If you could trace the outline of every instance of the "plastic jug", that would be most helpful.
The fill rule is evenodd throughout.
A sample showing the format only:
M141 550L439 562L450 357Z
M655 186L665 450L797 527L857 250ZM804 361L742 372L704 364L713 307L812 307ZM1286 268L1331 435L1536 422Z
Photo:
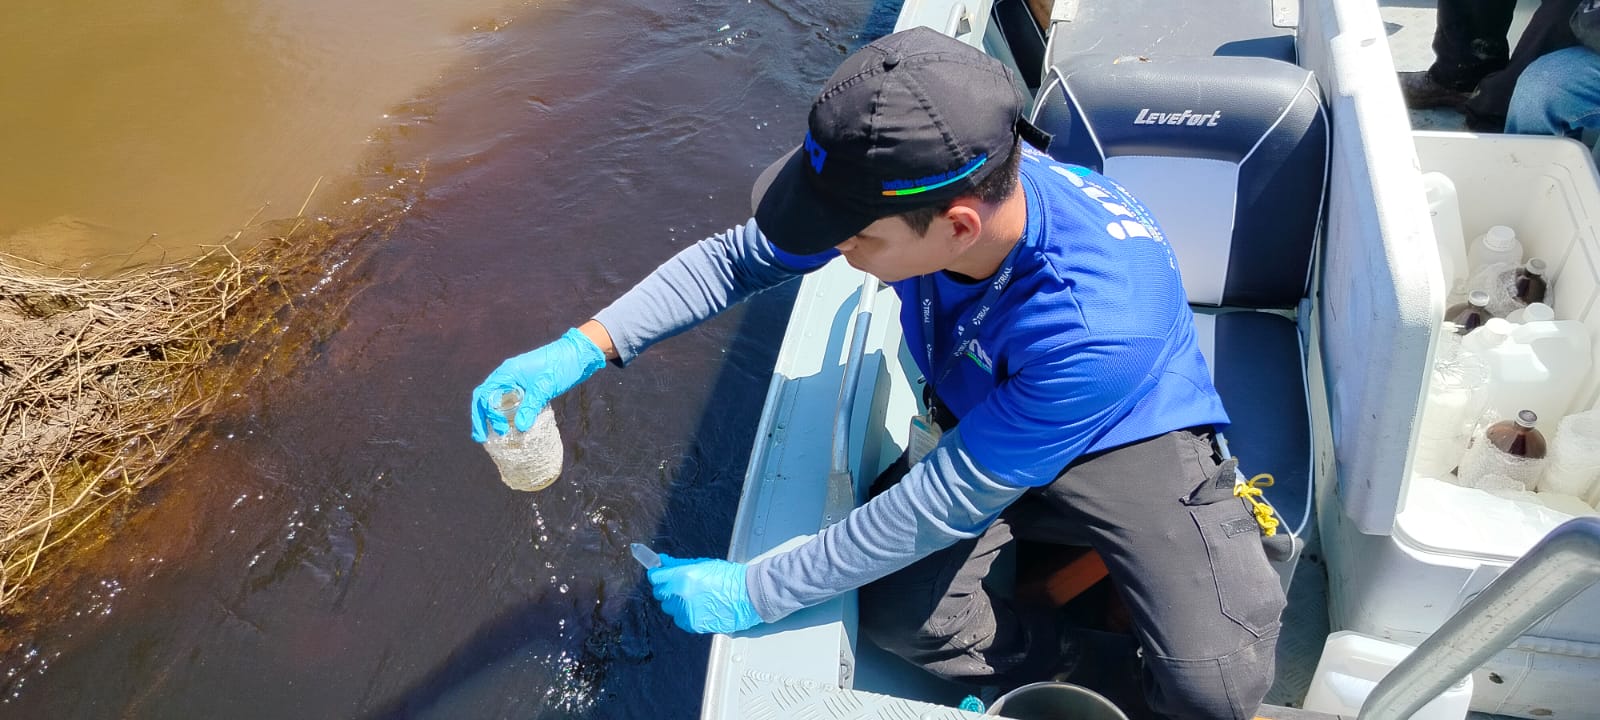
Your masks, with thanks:
M1445 284L1446 299L1459 293L1464 286L1467 279L1469 268L1466 239L1463 229L1455 184L1447 175L1437 172L1424 173L1422 177Z
M1522 265L1523 247L1514 230L1508 226L1496 225L1480 236L1471 245L1468 252L1468 260L1471 271L1475 273L1480 269L1492 264L1507 263L1518 266Z
M1351 631L1339 631L1328 636L1303 706L1307 710L1354 718L1375 686L1414 649L1409 646ZM1472 694L1472 679L1469 675L1426 704L1413 716L1411 720L1461 720L1466 717Z
M1591 363L1589 334L1582 322L1567 320L1533 321L1518 326L1496 317L1463 339L1463 348L1483 359L1490 369L1487 409L1499 418L1514 418L1520 410L1529 409L1550 423L1565 416L1573 399L1573 391L1585 379Z
M1460 342L1460 350L1481 357L1488 349L1508 340L1516 325L1503 318L1491 318L1475 331L1464 336Z

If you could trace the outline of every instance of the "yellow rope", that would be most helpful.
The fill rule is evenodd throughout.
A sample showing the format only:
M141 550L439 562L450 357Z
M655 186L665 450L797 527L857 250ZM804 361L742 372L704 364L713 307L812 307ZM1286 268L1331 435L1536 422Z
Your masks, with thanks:
M1262 500L1263 488L1272 486L1275 481L1272 475L1264 473L1253 476L1249 481L1241 481L1236 483L1234 489L1234 495L1245 499L1252 504L1255 518L1265 536L1270 537L1274 536L1280 523L1279 519L1274 516L1274 511L1270 504Z

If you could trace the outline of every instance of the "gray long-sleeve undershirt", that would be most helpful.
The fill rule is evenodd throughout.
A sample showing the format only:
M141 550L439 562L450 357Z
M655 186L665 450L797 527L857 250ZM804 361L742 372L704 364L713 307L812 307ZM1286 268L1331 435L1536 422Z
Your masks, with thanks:
M1027 490L992 478L977 466L961 442L958 429L946 435L935 450L913 468L903 481L792 549L751 563L746 570L747 585L755 608L764 621L771 622L896 571L933 552L982 532L1000 512ZM773 287L816 267L791 267L783 262L752 221L710 237L678 253L596 316L618 349L618 364L626 365L652 344L677 334L757 292Z
M944 436L937 448L919 463L900 482L793 549L752 563L746 569L747 585L754 605L764 621L772 622L791 613L883 577L957 541L979 536L1004 509L1028 490L990 478L973 461L960 440L959 427Z
M676 335L756 293L777 286L814 268L792 268L781 263L753 220L686 247L594 317L605 327L619 353L618 364L625 366L652 344Z

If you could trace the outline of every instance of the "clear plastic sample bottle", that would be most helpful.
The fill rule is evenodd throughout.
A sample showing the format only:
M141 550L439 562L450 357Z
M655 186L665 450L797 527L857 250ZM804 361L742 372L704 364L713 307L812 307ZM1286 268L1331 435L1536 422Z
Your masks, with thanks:
M1519 266L1522 262L1523 247L1514 230L1508 226L1496 225L1480 236L1471 245L1468 252L1469 264L1474 272L1489 265L1497 263L1510 263Z
M501 435L491 430L484 446L500 471L502 481L511 488L524 491L538 491L550 486L559 477L564 461L564 449L551 407L547 404L527 431L517 430L515 423L515 415L522 398L522 391L514 389L503 394L500 408L508 423L507 434Z
M1489 368L1482 359L1460 350L1458 337L1449 330L1441 330L1441 349L1432 369L1422 412L1413 465L1414 472L1427 477L1445 480L1461 461L1471 439L1475 422L1482 413L1488 397Z
M1447 175L1437 172L1423 173L1424 187L1430 210L1447 298L1453 299L1464 288L1468 278L1469 266L1467 255L1467 244L1462 227L1456 187Z

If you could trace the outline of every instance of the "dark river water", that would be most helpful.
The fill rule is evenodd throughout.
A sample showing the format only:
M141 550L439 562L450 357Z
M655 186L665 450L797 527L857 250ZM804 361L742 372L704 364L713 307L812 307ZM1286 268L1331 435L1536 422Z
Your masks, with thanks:
M369 187L389 178L420 178L405 214L385 233L363 236L326 259L326 280L281 320L297 351L241 384L166 476L106 524L103 543L75 556L4 619L0 718L689 718L699 709L708 639L679 632L655 605L626 545L639 540L675 554L720 556L724 552L742 476L793 288L770 294L654 349L627 370L606 369L556 403L569 463L560 483L535 495L510 491L468 432L469 391L503 358L543 343L588 317L681 247L747 217L749 185L766 162L800 140L809 97L847 52L890 27L895 9L862 2L596 0L583 3L530 2L507 14L374 131L391 140L363 161Z

